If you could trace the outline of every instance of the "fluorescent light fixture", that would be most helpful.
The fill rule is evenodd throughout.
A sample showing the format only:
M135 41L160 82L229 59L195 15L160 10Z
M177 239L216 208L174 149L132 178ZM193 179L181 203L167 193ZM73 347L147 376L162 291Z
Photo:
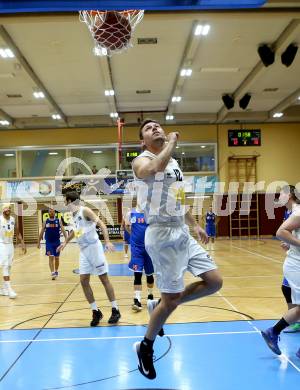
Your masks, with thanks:
M278 112L273 114L273 118L280 118L284 115L282 114L284 113Z
M298 96L298 100L300 100L300 96Z
M205 145L201 145L202 150L203 149L207 147Z
M10 124L10 122L6 120L0 120L0 125L5 126L11 125Z
M13 51L12 53L11 49L8 48L4 49L0 48L0 56L3 58L13 58L15 57Z
M96 150L91 153L95 154L99 154L103 153L103 152L99 150Z
M190 68L183 68L182 70L181 68L180 75L180 76L185 77L190 77L192 74L192 69Z
M180 153L183 155L185 155L185 152Z
M172 102L180 102L182 99L182 97L180 96L173 96L172 98Z
M206 199L211 198L210 196L206 195L194 195L192 196L187 196L187 199Z
M93 50L94 54L97 56L107 56L108 53L107 50L108 49L102 48L95 47Z
M58 114L52 114L52 118L55 120L60 120L61 118L62 117Z
M5 153L4 156L9 157L13 157L14 155L14 153Z
M180 147L177 145L176 148L177 149Z
M58 152L49 152L48 155L58 155Z
M204 24L202 31L202 35L204 36L208 35L208 34L210 30L210 25L206 24L205 26Z
M208 34L210 30L210 25L206 24L207 25L198 24L196 27L194 34L196 36L200 36L200 35L204 36L208 35Z
M114 90L105 90L104 94L105 92L105 96L114 96L115 92L114 94Z
M111 114L110 112L110 117L113 118L118 118L118 113L116 112L112 112Z
M40 91L35 91L37 92L33 92L33 96L37 99L45 98L45 97L44 93Z
M174 116L172 115L166 115L166 120L173 120L174 118Z

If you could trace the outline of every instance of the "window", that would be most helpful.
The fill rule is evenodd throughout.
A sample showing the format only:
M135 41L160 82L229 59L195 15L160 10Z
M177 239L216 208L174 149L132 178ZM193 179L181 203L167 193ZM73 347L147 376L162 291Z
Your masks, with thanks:
M14 151L0 151L0 177L3 178L9 178L16 177L16 152Z
M22 173L23 177L40 177L55 176L58 168L60 164L66 157L64 149L53 150L48 148L47 150L22 150Z
M116 148L109 148L101 146L96 148L72 149L71 152L71 156L81 160L77 162L72 162L71 171L72 175L85 174L89 175L93 173L95 174L102 168L108 168L114 175L116 168Z
M214 144L179 144L177 147L173 156L178 162L183 172L216 172L217 168L216 161L216 148Z

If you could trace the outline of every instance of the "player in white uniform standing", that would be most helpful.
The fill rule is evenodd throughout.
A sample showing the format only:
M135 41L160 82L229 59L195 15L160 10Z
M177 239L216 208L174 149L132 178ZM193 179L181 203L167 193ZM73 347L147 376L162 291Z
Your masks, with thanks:
M138 367L140 372L149 379L154 379L156 374L153 362L153 344L164 323L178 305L193 300L212 294L219 290L222 285L222 279L215 264L209 255L190 234L187 223L193 226L195 232L202 243L208 243L207 233L197 224L191 214L185 212L185 199L182 173L178 164L172 157L176 147L179 134L174 132L170 133L167 137L159 123L150 119L145 121L140 128L140 138L144 152L135 159L132 165L136 181L138 206L145 212L146 221L149 225L145 235L145 247L153 262L157 285L161 293L161 301L152 301L148 308L151 313L147 331L144 340L134 344L139 363ZM201 279L185 287L183 278L186 270Z
M280 356L281 351L278 345L279 337L280 333L291 324L295 323L300 320L300 193L296 191L295 186L288 186L283 188L280 194L279 202L287 207L292 212L288 219L284 221L277 231L276 236L285 243L283 247L288 250L287 255L283 267L284 276L287 280L291 289L292 304L296 306L287 311L281 319L273 327L261 332L264 339L271 350ZM300 358L300 347L296 355Z
M17 297L16 292L12 289L10 281L11 268L13 260L14 252L13 237L14 239L14 230L16 229L17 240L19 239L21 243L24 255L26 252L26 247L21 234L15 221L15 218L11 216L11 208L10 204L4 204L2 207L2 214L0 217L0 265L2 268L4 282L3 284L3 288L0 289L0 295L8 296L13 299Z
M87 300L91 306L93 317L90 325L94 327L98 325L103 316L95 301L93 291L90 285L90 275L97 275L104 287L108 298L112 306L112 313L107 323L113 324L117 323L121 317L118 307L113 287L108 277L108 266L103 249L102 243L100 241L96 230L96 226L101 227L105 241L105 246L108 251L114 251L114 245L110 242L106 225L101 221L91 209L80 205L80 195L76 192L71 192L66 194L65 198L68 207L73 214L73 225L74 229L70 234L65 242L56 251L62 251L70 240L75 237L80 248L79 269L81 285Z

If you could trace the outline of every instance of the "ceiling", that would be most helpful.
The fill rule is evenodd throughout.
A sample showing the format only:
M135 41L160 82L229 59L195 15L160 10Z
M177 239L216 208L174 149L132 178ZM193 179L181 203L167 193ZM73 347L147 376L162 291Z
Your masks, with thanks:
M42 128L88 126L110 126L116 123L110 116L110 112L118 112L127 124L136 124L145 117L151 116L164 122L167 114L175 117L167 123L191 123L266 122L279 121L290 122L300 121L300 50L290 68L281 64L281 54L291 42L300 43L300 1L268 1L263 9L253 11L217 12L167 12L163 13L147 12L134 33L133 46L123 53L107 57L98 57L93 54L93 41L86 26L79 22L77 14L12 15L0 16L0 48L10 48L16 57L7 59L0 58L0 120L7 120L10 124L4 128ZM274 64L268 67L263 66L256 49L263 43L271 45L276 54ZM210 33L206 36L196 36L192 33L197 23L210 24ZM221 100L224 93L232 94L235 99L235 107L228 111ZM238 102L246 93L251 93L251 100L245 111L240 108ZM137 38L157 38L157 44L137 44ZM192 68L191 78L179 76L182 67ZM45 99L34 99L33 91L44 91ZM104 96L105 89L114 89L115 96ZM182 96L180 103L172 103L172 96ZM280 118L272 118L275 111L285 114ZM60 114L61 120L53 120L51 114ZM135 91L150 91L150 93L139 93Z

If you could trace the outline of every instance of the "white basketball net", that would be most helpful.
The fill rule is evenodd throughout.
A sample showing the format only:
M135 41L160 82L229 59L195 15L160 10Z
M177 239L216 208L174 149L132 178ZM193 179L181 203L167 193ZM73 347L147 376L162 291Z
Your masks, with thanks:
M110 56L116 53L120 53L132 46L132 42L133 32L144 16L144 10L116 11L79 11L79 18L81 22L85 23L88 27L95 43L94 52L96 55L103 56Z

